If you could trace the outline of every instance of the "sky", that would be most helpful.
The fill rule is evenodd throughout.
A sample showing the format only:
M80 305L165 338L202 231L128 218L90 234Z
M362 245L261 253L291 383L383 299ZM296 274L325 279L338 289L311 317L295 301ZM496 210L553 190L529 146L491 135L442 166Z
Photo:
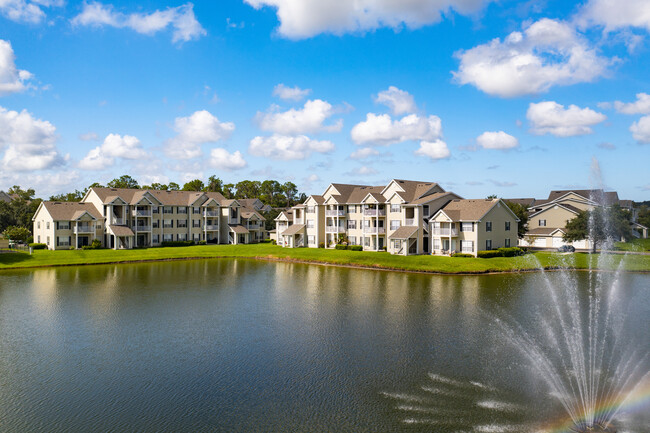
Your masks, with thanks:
M503 197L547 197L550 190L598 187L619 191L619 197L638 201L650 199L650 1L644 0L527 1L447 0L225 0L190 3L179 1L128 1L0 0L0 191L16 185L35 188L37 196L44 198L129 174L142 184L178 182L215 175L230 184L246 179L292 181L306 194L321 194L330 182L381 185L393 178L436 182L466 198Z

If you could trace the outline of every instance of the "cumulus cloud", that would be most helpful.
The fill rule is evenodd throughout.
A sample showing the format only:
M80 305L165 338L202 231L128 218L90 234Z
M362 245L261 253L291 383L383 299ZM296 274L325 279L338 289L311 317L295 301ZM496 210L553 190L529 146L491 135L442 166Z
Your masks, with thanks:
M244 159L240 151L236 151L233 153L229 153L226 149L220 148L213 148L211 151L210 160L209 162L210 166L218 169L229 170L235 170L243 168L247 166L247 163Z
M636 27L650 30L650 3L645 0L589 0L578 13L576 20L582 26L595 25L603 26L606 31L616 30L628 27Z
M379 155L379 151L371 147L364 147L362 148L357 150L353 152L350 156L351 159L364 159L368 158L372 156L377 156Z
M38 24L44 19L46 15L42 8L45 7L63 6L64 0L0 0L0 14L9 19L16 22L24 22L34 24Z
M343 125L342 119L336 120L334 124L326 125L324 123L327 119L334 115L335 111L331 104L319 99L306 101L302 109L292 109L282 112L277 105L273 105L268 112L264 113L258 112L255 119L262 130L269 131L282 135L288 135L312 133L325 132L336 132L340 131Z
M278 32L285 37L296 39L311 37L321 33L330 33L338 35L351 32L361 32L384 27L399 29L405 25L410 28L417 28L440 21L443 14L453 11L465 15L475 13L482 9L490 0L413 0L405 1L383 0L331 0L327 1L317 0L244 0L256 9L268 6L277 9L277 15L280 22Z
M560 137L567 137L594 133L591 127L606 120L606 115L587 108L581 108L575 105L571 105L566 110L564 106L553 101L545 101L536 104L532 102L529 106L527 113L527 117L531 125L531 132L537 135L551 134Z
M137 160L145 158L148 156L147 152L143 149L141 143L136 137L128 135L109 134L101 145L91 150L79 163L79 168L90 170L101 170L113 166L116 158L131 160Z
M33 76L31 73L25 70L18 70L15 64L15 55L10 42L0 39L0 96L25 91L29 86L28 82Z
M650 114L650 95L645 93L640 93L636 94L637 101L629 103L624 103L620 101L615 101L614 106L616 109L618 111L625 114Z
M39 119L35 119L26 109L21 112L13 111L0 107L0 150L4 150L2 161L3 170L22 171L30 171L47 169L63 163L63 159L59 154L55 145L57 139L55 126L49 122Z
M249 153L255 156L261 156L279 160L302 160L307 158L313 153L329 153L335 149L335 145L331 142L326 140L322 141L314 140L304 135L292 136L287 136L275 134L269 137L264 137L258 136L252 139L249 146Z
M649 116L645 116L640 119L632 124L630 128L634 138L640 143L646 144L650 143L650 114Z
M544 18L532 24L522 32L514 31L502 41L498 38L465 51L460 51L455 54L460 60L459 70L453 73L455 80L461 84L471 84L487 94L503 97L514 97L545 92L551 87L557 85L567 85L584 82L591 82L604 74L611 60L600 56L572 26L563 22Z
M421 141L419 149L414 152L416 155L425 156L435 160L449 158L451 154L446 143L439 139L434 141Z
M230 122L222 122L215 116L205 110L194 112L190 117L179 117L175 119L174 129L178 134L174 137L166 142L164 149L165 153L170 157L176 159L190 159L198 157L202 155L200 144L215 142L229 138L235 127L234 123Z
M491 131L486 131L476 138L477 145L485 149L495 149L502 150L511 149L519 146L519 142L517 138L502 131L493 132Z
M380 92L375 99L375 102L388 106L394 115L399 115L413 113L418 110L413 97L413 96L407 92L399 89L394 86L390 86L387 90Z
M297 86L293 87L288 87L281 83L274 87L273 96L277 96L281 99L286 100L300 101L310 94L312 90L310 89L302 89Z
M351 131L351 137L355 143L360 144L389 145L395 143L413 140L435 141L441 137L442 132L441 121L439 117L432 115L425 117L421 117L415 114L408 115L398 120L392 120L389 114L378 115L373 113L368 113L365 120L355 125Z
M108 26L118 28L129 28L141 34L152 35L169 27L173 27L172 39L173 43L195 40L208 34L196 19L193 9L193 4L189 3L176 7L171 7L164 10L159 10L149 13L136 13L126 14L116 11L112 5L95 2L84 3L82 12L71 20L73 26L92 26L97 27Z

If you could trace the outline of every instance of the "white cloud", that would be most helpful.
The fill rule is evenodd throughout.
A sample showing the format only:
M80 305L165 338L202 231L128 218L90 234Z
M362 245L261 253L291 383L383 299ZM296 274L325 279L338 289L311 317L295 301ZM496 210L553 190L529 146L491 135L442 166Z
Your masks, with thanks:
M265 113L258 112L256 116L257 123L262 130L273 132L277 134L286 135L325 132L336 132L340 131L343 125L342 119L338 119L333 125L324 125L324 122L336 112L328 102L318 99L306 101L302 109L290 109L283 112L279 111L279 107L275 105L271 106L270 110Z
M575 105L571 105L566 110L564 106L553 101L545 101L536 104L532 102L529 106L527 113L527 117L531 125L531 132L537 135L551 134L560 137L565 137L589 134L593 133L591 127L606 120L606 115L587 108L581 108Z
M313 153L329 153L335 149L335 145L329 141L320 141L311 139L305 135L291 136L286 136L275 134L269 137L264 137L258 136L252 139L249 146L249 153L255 156L261 156L279 160L300 160L305 159Z
M462 84L471 84L487 94L503 97L513 97L544 92L554 85L567 85L584 82L591 82L604 74L611 61L598 55L595 49L589 46L587 41L577 33L573 27L566 23L544 18L532 24L522 32L513 32L502 41L498 38L465 51L459 51L456 55L460 60L459 70L453 73L456 81Z
M440 138L442 133L441 121L439 117L432 115L428 117L421 117L415 114L408 115L398 120L393 121L388 114L379 115L372 113L368 113L365 120L355 125L351 131L351 138L358 144L363 144L388 145L395 143L412 140L434 141Z
M603 26L606 31L616 30L628 27L636 27L650 30L650 3L646 0L589 0L577 15L576 20L580 25L585 26L591 24Z
M339 35L350 32L360 32L385 27L400 29L405 25L410 28L416 28L441 21L441 15L449 13L453 10L458 13L468 15L480 11L490 0L412 0L406 1L384 0L327 0L244 0L256 9L266 6L276 8L280 25L278 31L283 36L296 39L311 37L321 33L331 33Z
M79 135L79 139L83 141L97 141L99 140L99 136L94 132L89 132L87 133L81 134Z
M226 149L220 148L213 148L211 151L210 161L209 162L210 166L218 169L229 170L235 170L243 168L247 166L247 163L244 159L240 151L236 151L233 153L229 153Z
M414 152L416 155L425 156L435 160L449 158L451 154L446 143L439 139L434 141L421 141L419 149Z
M222 122L206 110L201 110L194 113L188 117L179 117L175 119L175 124L174 129L179 134L166 142L164 150L167 155L175 159L190 159L198 157L202 155L200 145L206 143L215 142L229 138L235 127L234 123L230 122Z
M630 130L632 132L633 136L638 142L646 144L650 143L650 115L643 117L636 122L631 125Z
M502 131L493 132L487 131L478 136L476 140L477 144L485 149L498 149L500 150L511 149L519 146L519 142L517 138Z
M10 42L0 39L0 96L20 92L25 90L30 87L26 82L34 76L31 73L25 70L20 70L16 68L15 61L15 55ZM0 0L0 4L3 2Z
M45 17L45 13L42 9L42 7L58 7L63 6L64 0L34 0L30 1L26 0L0 0L0 14L13 21L20 22L25 22L33 24L39 24Z
M73 26L94 26L98 27L107 26L119 28L129 28L141 34L152 35L171 26L173 30L172 39L173 43L194 40L206 35L206 31L196 19L193 9L193 4L189 3L176 7L170 7L164 10L159 10L149 13L138 13L126 14L115 11L113 5L107 5L97 2L84 3L82 12L71 20Z
M616 109L618 111L625 114L650 114L650 95L645 93L636 93L637 101L630 103L624 103L620 101L615 101L614 106Z
M285 86L282 82L274 87L273 95L279 97L280 99L287 100L299 101L303 99L313 91L310 89L302 89L297 86L291 87Z
M21 112L11 111L0 106L0 150L6 148L2 160L3 170L24 171L42 170L53 167L64 162L56 148L56 128L50 122L34 118L26 109Z
M417 107L414 101L414 97L406 91L401 90L394 86L390 86L387 90L380 92L375 99L375 102L388 106L394 115L399 115L417 112Z
M354 169L346 173L349 176L368 176L373 175L379 173L375 169L369 166L364 165Z
M381 153L375 149L371 147L364 147L362 148L357 150L353 152L350 156L350 158L355 159L364 159L368 158L372 156L377 156Z
M88 170L101 170L113 166L115 162L115 158L119 158L129 160L140 160L148 157L147 152L142 149L141 143L136 137L128 135L109 134L101 145L91 150L79 163L80 168Z

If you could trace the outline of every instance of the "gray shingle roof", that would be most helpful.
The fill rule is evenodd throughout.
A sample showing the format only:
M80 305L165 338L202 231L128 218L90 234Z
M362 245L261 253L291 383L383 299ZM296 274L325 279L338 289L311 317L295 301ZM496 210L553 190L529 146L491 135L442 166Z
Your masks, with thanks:
M418 230L418 226L400 226L394 233L389 236L389 239L407 239L416 234Z
M491 199L484 199L453 200L440 209L454 221L478 221L491 209L499 202L499 199L489 200Z
M60 202L46 201L42 204L55 221L71 221L80 217L83 213L87 212L95 218L102 221L104 218L94 205L90 203L70 202Z

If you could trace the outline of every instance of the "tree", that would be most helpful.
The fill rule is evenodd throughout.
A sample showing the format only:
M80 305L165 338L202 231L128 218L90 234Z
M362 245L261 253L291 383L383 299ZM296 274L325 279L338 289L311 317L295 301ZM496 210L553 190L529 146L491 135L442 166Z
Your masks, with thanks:
M219 178L213 175L209 177L207 185L205 187L205 191L208 192L215 192L222 193L223 183L223 181Z
M31 232L28 228L24 227L14 226L8 226L4 231L4 236L11 240L25 242L31 237Z
M113 188L122 188L135 189L139 189L139 184L135 179L128 175L122 175L121 177L111 180L107 185L108 187Z
M156 190L167 191L168 189L168 185L154 182L150 185L145 185L141 186L141 189Z
M169 182L168 187L167 185L167 190L170 191L176 191L180 190L180 185L174 182Z
M76 190L73 192L67 193L63 193L55 195L50 196L49 201L67 202L76 202L81 201L85 194L86 193L82 191Z
M638 210L638 217L637 219L639 224L650 228L650 206L646 205L642 205Z
M287 182L282 185L282 190L287 200L287 206L293 206L295 203L295 199L298 192L297 186L293 183L291 182Z
M487 199L490 200L498 198L496 194L492 194L488 196Z
M307 199L308 198L307 194L303 192L304 193L300 193L298 197L298 203L304 203Z
M606 208L599 207L589 211L582 211L574 218L566 223L564 241L569 242L588 239L592 242L592 251L596 252L597 246L602 243L609 242L618 241L622 239L630 239L632 236L630 221L631 215L627 212L617 205Z
M35 190L31 188L30 188L26 190L21 190L23 189L19 186L15 185L10 188L9 187L8 194L11 196L17 196L14 198L19 198L27 201L32 200L35 194Z
M235 198L235 194L234 189L235 189L235 185L231 183L223 185L222 189L222 193L226 199L231 199Z
M104 188L104 186L97 182L95 182L90 185L90 186L85 189L85 192L92 188Z
M520 220L518 224L518 238L523 239L528 229L528 222L529 216L527 207L522 204L508 201L504 202L516 216Z
M259 181L242 180L234 186L236 190L235 197L238 198L255 198L259 197L260 193L260 187L261 185Z
M184 191L203 191L205 187L204 182L199 179L195 179L186 183L185 183L182 189Z
M273 180L266 180L261 183L260 188L260 195L259 197L262 202L269 205L273 207L280 207L277 203L277 196L282 194L281 184L277 181Z

